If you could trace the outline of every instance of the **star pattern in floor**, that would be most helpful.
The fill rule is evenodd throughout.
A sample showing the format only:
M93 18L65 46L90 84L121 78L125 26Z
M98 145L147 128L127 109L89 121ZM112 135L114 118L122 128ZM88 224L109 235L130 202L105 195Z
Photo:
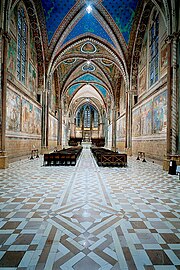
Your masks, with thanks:
M129 269L162 270L180 269L180 182L178 176L173 176L162 170L161 166L151 162L144 163L132 157L128 159L128 167L121 168L98 167L89 149L84 148L76 166L58 166L44 167L42 158L12 163L9 168L0 171L0 269L25 269L34 270L49 269L74 270L125 270Z

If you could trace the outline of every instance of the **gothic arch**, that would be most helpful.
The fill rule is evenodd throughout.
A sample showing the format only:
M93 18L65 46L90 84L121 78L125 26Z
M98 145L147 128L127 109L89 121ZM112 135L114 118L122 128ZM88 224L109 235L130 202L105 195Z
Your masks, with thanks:
M149 20L149 15L150 17L153 8L156 7L156 8L160 13L161 14L166 27L166 31L168 35L168 26L166 17L164 15L163 10L164 6L160 7L160 6L156 0L150 0L146 2L144 1L143 5L141 5L141 14L139 17L139 23L137 27L136 32L135 40L132 51L131 62L130 78L131 82L131 87L130 85L131 90L134 95L137 95L137 83L138 71L138 67L140 56L141 49L144 36L147 29ZM168 10L165 6L166 14L168 14Z
M8 33L9 31L9 20L11 16L11 14L15 7L21 2L23 3L26 9L26 11L28 15L28 19L30 23L33 33L36 47L38 67L38 88L42 90L44 89L45 83L44 79L45 71L45 52L43 44L43 40L41 32L40 22L36 9L34 2L35 1L29 0L31 1L25 0L18 0L14 1L8 1L7 8L7 15L6 26Z

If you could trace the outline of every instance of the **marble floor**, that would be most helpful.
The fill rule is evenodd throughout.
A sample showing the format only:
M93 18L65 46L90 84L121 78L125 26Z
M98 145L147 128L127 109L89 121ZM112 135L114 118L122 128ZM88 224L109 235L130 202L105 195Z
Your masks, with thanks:
M42 158L12 163L8 169L0 171L0 269L57 270L55 269L68 270L122 270L129 269L162 270L180 269L180 181L178 176L169 175L157 164L150 162L144 163L133 158L128 158L128 168L118 168L98 167L89 149L84 148L76 166L69 166L43 167Z

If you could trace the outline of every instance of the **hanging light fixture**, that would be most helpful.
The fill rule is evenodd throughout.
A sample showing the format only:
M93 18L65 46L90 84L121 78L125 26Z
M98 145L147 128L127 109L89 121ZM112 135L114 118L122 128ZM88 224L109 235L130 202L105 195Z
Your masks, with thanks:
M92 11L92 8L89 4L86 9L86 10L89 15Z

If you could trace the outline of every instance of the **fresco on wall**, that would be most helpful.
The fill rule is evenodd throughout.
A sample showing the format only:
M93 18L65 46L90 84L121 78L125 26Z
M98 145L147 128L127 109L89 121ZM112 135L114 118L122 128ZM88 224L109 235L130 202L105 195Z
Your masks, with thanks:
M38 135L41 135L41 110L37 107L34 106L34 133Z
M144 38L141 50L139 62L139 71L141 71L147 64L147 33L146 31Z
M119 136L120 138L124 138L126 134L126 121L125 117L122 117L119 122Z
M166 91L156 97L153 101L153 132L155 133L159 133L163 132L165 128L167 125L167 93Z
M33 105L28 101L24 99L22 99L22 131L26 133L32 134L34 129L33 126L34 128L34 118Z
M58 123L57 119L56 119L50 115L49 118L49 139L57 139L57 131Z
M146 77L147 73L146 72L146 68L144 68L144 69L139 76L139 83L138 94L140 95L144 92L146 91Z
M14 9L11 10L10 26L10 31L13 36L16 37L17 29L17 4Z
M132 135L135 136L140 136L141 134L141 115L139 107L138 109L134 110L132 114L133 123L132 124Z
M167 71L168 58L167 55L168 53L167 48L167 44L164 44L161 49L161 65L160 63L161 69L160 67L161 71L161 75L165 74Z
M33 93L35 96L36 92L36 71L32 64L30 62L29 65L29 86L31 93Z
M30 34L30 57L34 65L38 64L37 63L37 56L36 51L35 44L33 36L33 33L31 29Z
M152 134L152 101L150 101L148 102L141 107L141 135L148 135Z
M8 71L15 75L16 71L16 52L17 48L15 40L12 37L9 44L8 53L8 58L7 65Z
M21 101L20 96L13 92L9 90L7 92L7 111L6 122L6 126L7 130L16 131L20 131L20 126L21 108Z

